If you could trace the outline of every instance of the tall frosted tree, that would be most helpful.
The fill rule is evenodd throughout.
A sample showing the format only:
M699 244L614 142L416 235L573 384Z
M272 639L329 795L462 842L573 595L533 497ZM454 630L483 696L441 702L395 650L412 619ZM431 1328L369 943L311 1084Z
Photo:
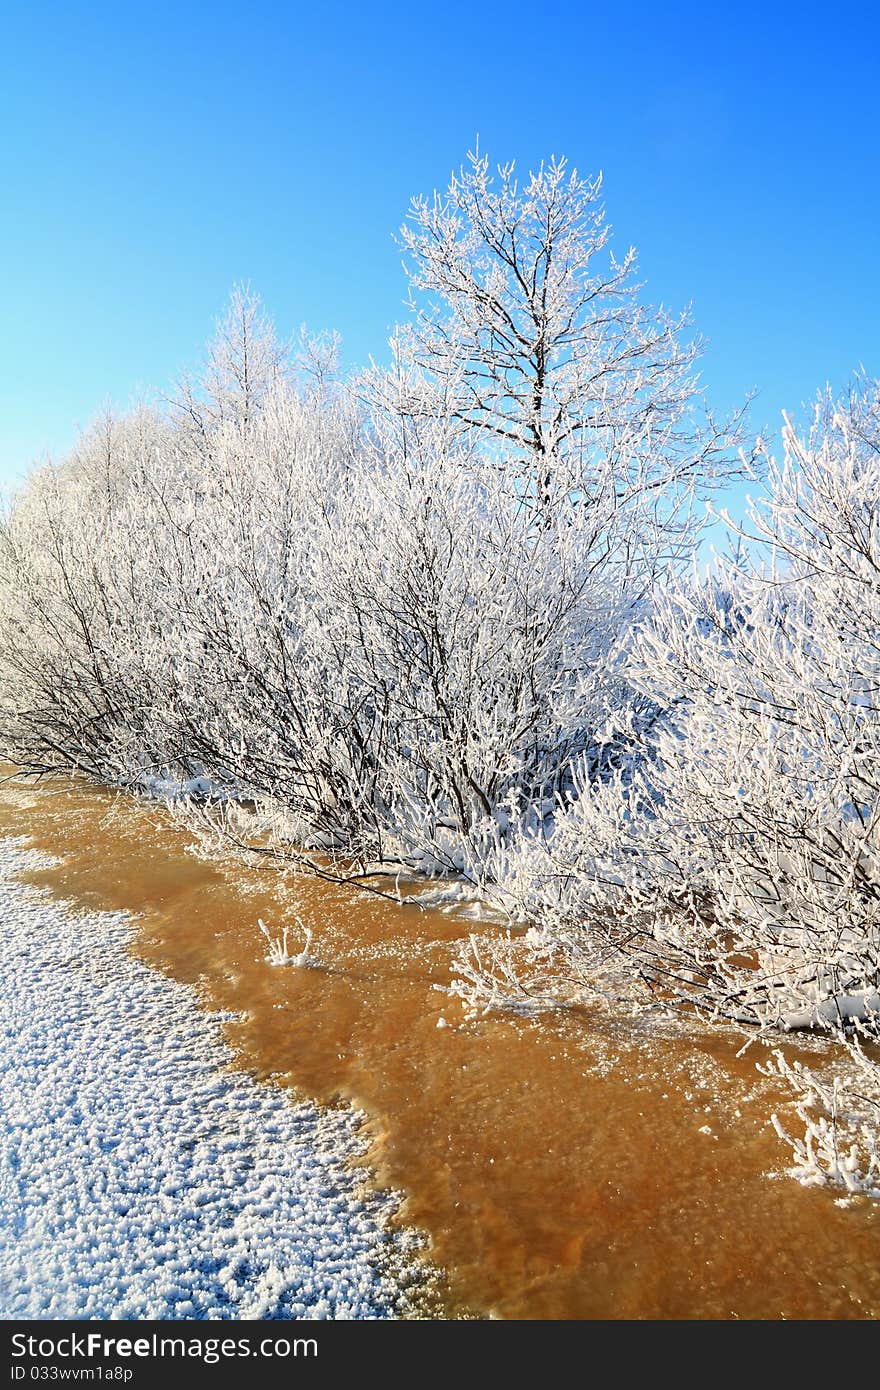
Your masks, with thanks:
M512 162L492 172L487 156L474 152L442 193L414 198L401 237L410 280L412 320L395 338L395 368L382 382L385 403L413 422L427 415L445 414L465 432L475 432L518 475L523 496L544 512L560 495L577 496L583 504L610 497L615 507L649 499L652 518L665 517L670 539L682 517L681 494L719 470L729 471L729 435L711 424L697 430L691 417L698 392L695 367L700 345L689 333L689 318L642 304L634 249L615 259L601 197L601 177L583 178L562 159L552 159L519 183Z

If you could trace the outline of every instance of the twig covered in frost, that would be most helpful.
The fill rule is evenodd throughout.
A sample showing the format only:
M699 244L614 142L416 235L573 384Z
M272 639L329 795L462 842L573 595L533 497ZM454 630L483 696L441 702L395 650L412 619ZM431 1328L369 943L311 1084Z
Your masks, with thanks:
M454 957L451 967L454 976L447 992L458 997L469 1014L484 1015L493 1011L507 1011L532 1014L568 1007L570 1001L542 987L535 980L535 971L527 968L521 940L516 942L509 931L505 935L482 938L472 933Z
M847 1056L827 1079L799 1062L790 1063L779 1049L774 1052L771 1062L758 1068L767 1075L784 1080L795 1097L795 1111L803 1127L803 1136L794 1135L775 1113L771 1120L778 1135L790 1146L795 1162L787 1172L805 1185L831 1185L843 1187L847 1192L880 1197L880 1068L876 1059L867 1055L857 1040L844 1039Z
M269 953L265 958L268 963L278 966L290 965L302 968L315 968L319 962L309 954L313 931L297 917L297 924L304 934L305 942L303 949L299 954L291 955L288 951L288 938L290 929L286 924L283 928L281 937L273 937L262 919L258 919L258 925L269 946Z

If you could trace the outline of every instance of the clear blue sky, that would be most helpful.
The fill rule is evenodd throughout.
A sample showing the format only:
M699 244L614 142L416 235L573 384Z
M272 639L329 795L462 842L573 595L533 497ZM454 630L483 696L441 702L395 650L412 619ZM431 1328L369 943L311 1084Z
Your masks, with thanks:
M424 4L167 3L13 3L4 5L0 45L0 253L5 331L0 338L0 478L13 478L44 450L63 451L108 398L123 406L140 390L161 387L196 358L235 281L250 280L283 330L338 328L349 365L383 355L390 327L404 312L405 281L393 238L413 194L444 186L477 134L493 160L515 158L524 169L552 153L563 154L584 173L601 169L617 249L636 244L649 298L677 308L692 300L697 327L711 342L702 366L710 402L723 412L757 387L754 427L776 427L782 407L797 410L826 380L840 386L859 363L879 376L880 128L880 8L874 3L589 3Z

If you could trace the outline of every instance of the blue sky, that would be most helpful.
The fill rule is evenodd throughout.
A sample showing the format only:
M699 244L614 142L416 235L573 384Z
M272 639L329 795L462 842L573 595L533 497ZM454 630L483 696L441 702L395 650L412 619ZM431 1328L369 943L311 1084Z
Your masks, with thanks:
M586 173L602 169L616 249L637 246L648 299L677 308L691 301L697 328L710 342L701 367L709 401L725 412L757 388L751 423L776 429L782 407L795 411L826 381L840 387L859 363L880 376L878 266L880 246L880 8L873 4L590 4L384 4L75 4L6 4L0 60L0 263L6 331L0 338L0 478L13 479L46 450L62 452L109 398L121 406L195 362L234 281L249 280L283 330L338 328L348 364L382 356L390 328L404 313L405 279L393 238L413 194L444 186L477 135L493 160L516 159L523 170L555 152Z

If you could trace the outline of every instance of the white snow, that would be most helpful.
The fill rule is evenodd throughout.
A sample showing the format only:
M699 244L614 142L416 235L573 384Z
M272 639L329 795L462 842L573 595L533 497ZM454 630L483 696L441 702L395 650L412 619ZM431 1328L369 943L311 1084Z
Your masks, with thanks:
M222 1016L199 1009L194 991L146 968L126 951L132 926L124 914L78 914L14 877L40 857L11 840L0 840L0 1078L3 1100L0 1140L0 1316L7 1318L365 1318L402 1316L408 1286L421 1277L410 1254L416 1236L392 1234L387 1223L396 1201L388 1194L365 1193L344 1160L359 1149L353 1111L322 1112L230 1069L234 1057L222 1038Z

